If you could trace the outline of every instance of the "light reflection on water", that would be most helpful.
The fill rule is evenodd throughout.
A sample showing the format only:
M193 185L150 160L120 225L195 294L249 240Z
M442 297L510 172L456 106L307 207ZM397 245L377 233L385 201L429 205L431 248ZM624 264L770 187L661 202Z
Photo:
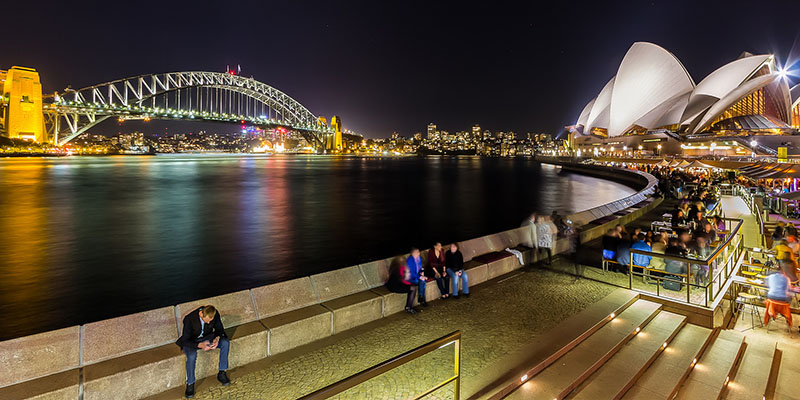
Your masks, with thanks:
M308 156L178 155L174 156L70 158L66 159L0 159L0 273L0 340L174 304L348 266L405 252L412 245L427 247L434 241L450 242L472 238L516 227L531 210L572 212L611 201L634 192L626 186L581 175L560 174L558 169L523 159L441 158L343 158Z

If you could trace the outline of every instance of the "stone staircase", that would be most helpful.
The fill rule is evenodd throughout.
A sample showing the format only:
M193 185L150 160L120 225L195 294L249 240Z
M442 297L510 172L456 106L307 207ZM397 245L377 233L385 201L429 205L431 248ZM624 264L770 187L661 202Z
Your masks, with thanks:
M749 336L734 330L710 329L687 323L685 316L662 310L661 304L638 299L621 307L618 312L607 317L608 321L578 343L573 342L568 349L556 349L560 356L536 367L533 374L518 378L517 388L506 395L497 394L491 398L522 399L724 399L737 400L800 399L800 390L796 387L800 379L800 347L786 345L758 335Z

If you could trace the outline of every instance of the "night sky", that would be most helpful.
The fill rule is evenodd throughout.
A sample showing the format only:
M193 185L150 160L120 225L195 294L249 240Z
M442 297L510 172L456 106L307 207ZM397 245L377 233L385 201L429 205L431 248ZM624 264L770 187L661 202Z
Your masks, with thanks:
M3 5L4 21L0 68L21 65L39 69L46 92L61 90L68 85L77 88L138 74L185 70L224 71L226 65L243 67L241 72L284 91L318 115L341 115L345 127L372 137L387 137L394 130L406 136L425 129L428 122L436 122L442 130L458 131L478 123L486 129L554 133L573 123L584 104L613 76L628 47L635 41L650 41L665 47L681 60L696 82L743 51L777 54L779 62L800 59L800 1L692 1L574 2L505 2L366 1L297 1L130 2L13 1ZM170 122L170 132L185 129L177 122Z

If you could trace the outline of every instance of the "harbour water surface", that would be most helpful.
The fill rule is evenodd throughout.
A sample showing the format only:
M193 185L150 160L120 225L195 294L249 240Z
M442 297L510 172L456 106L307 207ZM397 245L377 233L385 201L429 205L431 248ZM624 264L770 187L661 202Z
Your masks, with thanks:
M162 155L47 159L0 159L0 340L137 312L331 270L407 252L411 246L428 247L435 241L447 242L463 240L514 228L532 211L570 213L606 203L633 193L628 186L595 178L561 172L556 168L530 160L469 157L357 158L313 156Z

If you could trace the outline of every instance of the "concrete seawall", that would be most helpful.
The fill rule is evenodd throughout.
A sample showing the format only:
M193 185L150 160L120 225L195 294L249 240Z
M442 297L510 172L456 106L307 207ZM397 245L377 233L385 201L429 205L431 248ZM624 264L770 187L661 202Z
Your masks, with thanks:
M0 342L0 398L97 399L139 399L182 385L184 381L183 354L174 343L181 331L181 321L186 314L202 304L213 304L219 309L232 342L230 358L231 368L244 365L402 311L406 295L390 293L383 286L393 257L310 276L162 308ZM637 188L638 192L625 198L568 216L579 226L585 226L580 239L585 242L601 235L609 223L624 223L647 212L660 202L649 200L656 180L651 176L640 172L613 168L567 163L556 160L541 161L560 165L564 170L622 182ZM539 256L525 246L531 241L527 227L510 230L460 242L471 287L520 268L520 262L504 250L509 247L522 250L525 264L537 261ZM218 351L198 355L197 378L214 375ZM439 298L436 284L428 284L427 299ZM591 222L619 213L625 214L601 225ZM566 240L559 240L553 250L557 255L567 248ZM130 336L133 331L147 334Z

